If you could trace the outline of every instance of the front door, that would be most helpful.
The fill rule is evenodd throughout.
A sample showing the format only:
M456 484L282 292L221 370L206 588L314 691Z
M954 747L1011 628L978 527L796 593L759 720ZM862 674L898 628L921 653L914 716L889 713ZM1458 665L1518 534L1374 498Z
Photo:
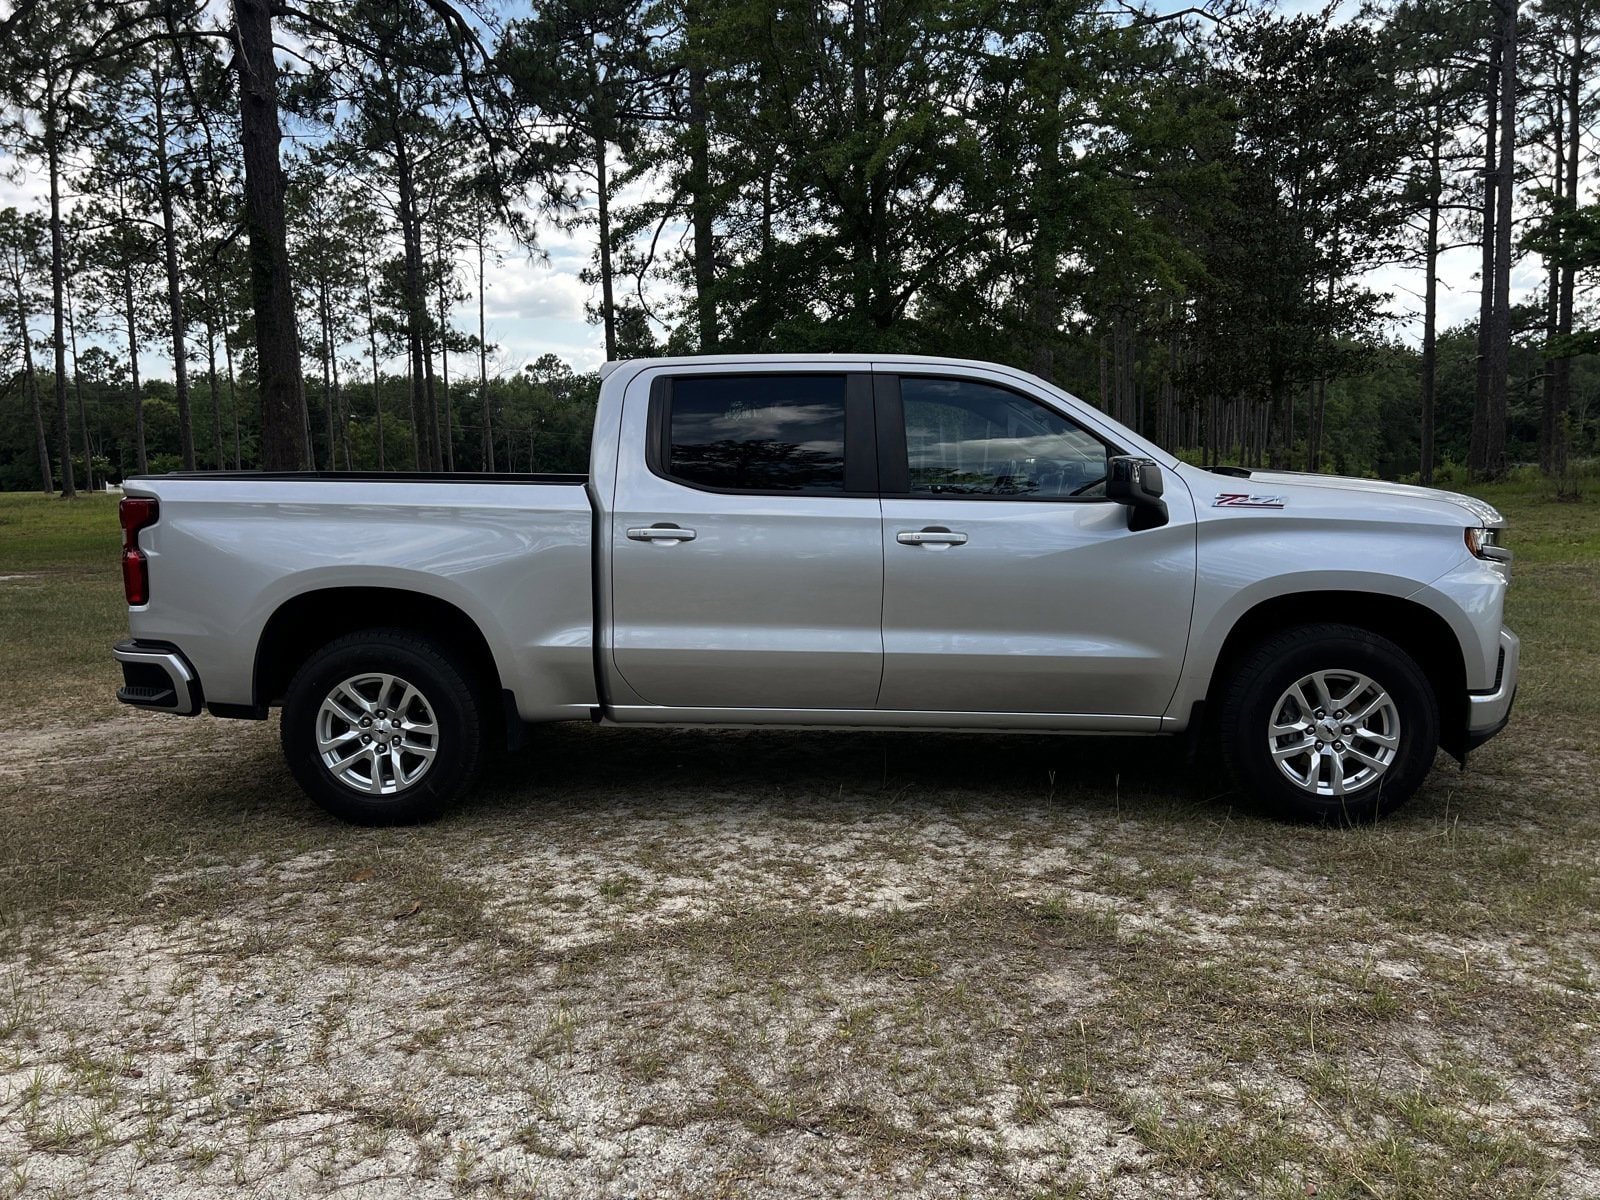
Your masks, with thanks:
M621 464L610 516L612 655L617 674L643 705L687 708L870 709L875 703L882 670L881 622L883 559L872 440L871 385L867 373L789 367L763 372L707 368L640 381L625 401L623 447L646 447L640 461Z
M1157 717L1166 710L1181 672L1192 610L1196 554L1192 504L1178 486L1168 492L1170 523L1158 529L1129 532L1126 507L1105 498L1106 458L1114 449L1042 400L992 383L949 375L879 376L879 436L882 443L885 667L879 707L892 710L1084 714Z

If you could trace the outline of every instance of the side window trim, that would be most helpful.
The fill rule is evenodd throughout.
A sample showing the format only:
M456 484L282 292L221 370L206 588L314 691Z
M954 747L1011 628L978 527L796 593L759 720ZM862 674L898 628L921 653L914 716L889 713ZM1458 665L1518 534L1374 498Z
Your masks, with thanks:
M792 369L781 371L720 372L711 373L690 371L658 374L651 382L648 400L645 464L651 474L673 485L711 494L788 497L859 499L878 496L877 452L873 408L873 376L863 371L798 371ZM676 477L670 472L671 406L675 378L721 378L795 374L842 376L845 382L844 485L843 491L817 491L725 488Z
M1012 503L1112 503L1106 496L1048 496L967 494L963 495L913 492L910 487L909 462L901 387L902 373L874 373L873 382L878 448L878 466L882 498L946 502L955 500ZM963 375L939 373L934 375L912 375L913 378L933 378L981 385L1007 392L1056 414L1105 447L1108 456L1126 453L1094 429L1045 404L1041 400L1005 383Z
M877 439L877 463L881 494L885 496L910 495L907 443L899 374L873 374L873 393Z

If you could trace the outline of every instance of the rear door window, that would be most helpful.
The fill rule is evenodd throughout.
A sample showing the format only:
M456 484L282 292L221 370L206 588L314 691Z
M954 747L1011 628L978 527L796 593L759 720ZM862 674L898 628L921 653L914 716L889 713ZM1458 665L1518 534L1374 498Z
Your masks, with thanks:
M845 485L846 376L842 375L802 374L760 374L673 378L664 429L663 473L680 482L717 490L750 492L843 493Z

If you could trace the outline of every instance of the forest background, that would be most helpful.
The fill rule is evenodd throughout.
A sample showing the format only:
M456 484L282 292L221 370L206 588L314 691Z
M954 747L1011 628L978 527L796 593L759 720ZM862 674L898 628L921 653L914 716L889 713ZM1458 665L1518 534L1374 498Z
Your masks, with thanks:
M598 377L550 353L517 362L489 338L490 285L510 261L535 274L552 235L593 249L581 279L606 358L736 351L922 352L1006 361L1052 380L1190 459L1456 482L1493 479L1531 463L1569 494L1600 433L1594 135L1600 0L1411 0L1293 14L1232 0L1183 9L1118 0L836 0L567 0L499 8L457 0L0 0L0 164L31 203L0 209L0 489L73 492L140 472L185 469L583 470ZM1477 265L1472 319L1440 327L1441 261L1468 253Z

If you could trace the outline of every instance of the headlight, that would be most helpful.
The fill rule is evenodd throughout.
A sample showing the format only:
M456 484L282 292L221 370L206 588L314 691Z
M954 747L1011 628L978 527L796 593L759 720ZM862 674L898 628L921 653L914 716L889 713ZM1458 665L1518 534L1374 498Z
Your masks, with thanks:
M1501 529L1477 527L1465 529L1465 543L1471 554L1481 559L1500 562L1511 561L1511 552L1500 545Z

